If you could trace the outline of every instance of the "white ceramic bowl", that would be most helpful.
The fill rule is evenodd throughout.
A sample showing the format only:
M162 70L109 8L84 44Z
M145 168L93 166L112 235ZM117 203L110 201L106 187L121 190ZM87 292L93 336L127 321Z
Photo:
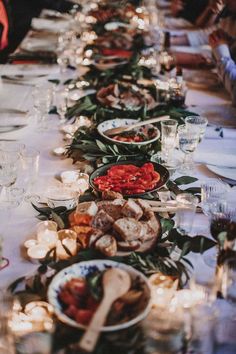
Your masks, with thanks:
M109 129L117 128L123 126L129 126L133 124L138 123L138 120L132 119L125 119L115 118L117 119L113 119L105 121L101 123L97 126L98 133L105 139L110 141L115 144L134 145L146 145L152 143L160 138L160 131L155 126L151 124L147 124L147 126L154 128L156 132L156 136L154 138L141 142L126 142L118 141L104 134L105 131Z
M124 264L108 260L93 260L77 263L60 271L53 279L49 286L48 293L48 299L50 304L54 307L54 311L59 320L66 324L77 328L84 329L87 327L79 323L78 323L69 317L64 314L62 310L62 306L58 299L58 295L60 290L63 285L67 283L70 279L74 278L78 278L85 277L89 274L94 272L98 270L103 271L111 267L115 268L119 268L123 270L127 271L132 279L139 277L144 286L144 288L146 299L146 304L143 310L139 313L132 319L128 321L121 324L109 326L105 326L101 328L101 331L106 332L116 331L125 329L136 324L145 318L148 314L151 308L151 289L147 279L144 275L132 267Z

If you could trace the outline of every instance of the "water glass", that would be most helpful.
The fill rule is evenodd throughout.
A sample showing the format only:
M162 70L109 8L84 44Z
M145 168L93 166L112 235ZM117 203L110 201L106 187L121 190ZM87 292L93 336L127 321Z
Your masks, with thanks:
M1 150L0 151L0 186L3 187L0 194L0 202L1 206L9 207L11 206L10 195L10 188L16 181L18 173L19 166L18 161L18 156L14 151L12 152Z
M230 190L230 188L228 184L224 182L219 179L217 179L211 178L213 179L208 179L202 182L201 185L201 206L203 211L205 215L210 216L211 214L211 210L212 206L220 200L224 199Z
M187 129L198 134L199 134L199 141L200 143L205 134L206 128L208 123L208 119L204 117L200 116L189 116L185 118L185 123L187 127Z
M206 304L202 304L197 306L192 309L192 330L190 342L190 352L198 354L214 354L215 341L214 328L215 328L216 316L215 312L212 307Z
M24 185L26 191L26 195L25 200L30 200L32 196L34 186L37 180L39 169L39 164L40 152L36 149L32 147L26 147L24 151L23 151L21 155L22 167L22 181Z
M168 308L161 309L152 309L151 313L144 322L144 330L146 341L145 353L150 354L174 354L181 353L183 348L184 336L184 324L182 316L182 312L175 311L174 313L170 312Z
M179 146L180 150L184 153L184 158L183 163L179 171L183 173L187 173L192 170L193 170L194 166L193 159L193 153L197 147L197 146L199 142L199 133L194 131L191 131L187 129L186 125L182 125L178 127Z
M64 122L66 119L66 115L68 107L68 98L69 90L70 89L66 88L57 93L56 100L57 111L59 115L61 122Z
M178 195L177 194L176 200L178 207L178 209L176 213L176 218L177 230L182 234L186 235L190 233L192 229L194 217L195 216L196 208L198 204L198 198L193 195L189 193L182 193Z
M177 125L177 121L173 119L169 119L171 120L162 121L161 124L161 149L163 156L163 157L167 162L171 157L171 155L175 147L176 139Z
M230 258L225 261L223 265L222 282L222 293L225 299L234 304L235 306L236 302L236 258Z
M39 85L36 85L33 90L32 94L33 98L33 102L37 124L39 130L42 131L47 129L47 115L53 102L54 94L54 89L53 85L49 84L43 84Z

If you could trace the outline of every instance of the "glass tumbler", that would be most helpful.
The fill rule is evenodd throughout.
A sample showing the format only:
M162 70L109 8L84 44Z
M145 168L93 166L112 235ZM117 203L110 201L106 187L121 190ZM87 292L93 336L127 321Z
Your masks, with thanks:
M194 169L193 156L193 154L199 142L199 133L195 131L188 130L187 126L186 125L182 125L178 127L179 145L180 150L184 153L184 158L183 163L179 170L180 172L184 173L188 173Z
M167 161L171 158L171 154L172 154L175 147L176 139L177 125L177 121L172 119L164 121L161 122L161 149L163 157L163 159Z
M184 324L182 316L182 311L180 315L176 309L175 313L169 312L168 307L164 309L152 309L151 313L144 322L143 326L146 340L145 353L148 354L173 354L182 353L184 338Z
M222 282L222 293L225 299L229 301L231 303L236 304L236 258L230 258L225 261L223 265Z
M191 232L194 218L196 210L196 208L198 204L198 198L193 195L189 193L182 193L178 195L177 194L176 200L178 208L177 212L176 213L176 218L177 230L182 234L188 234Z
M203 211L205 215L210 216L211 214L211 210L212 206L220 200L224 199L224 198L228 193L230 190L230 188L228 184L220 180L221 179L211 178L213 179L208 179L202 182L201 185L201 206Z

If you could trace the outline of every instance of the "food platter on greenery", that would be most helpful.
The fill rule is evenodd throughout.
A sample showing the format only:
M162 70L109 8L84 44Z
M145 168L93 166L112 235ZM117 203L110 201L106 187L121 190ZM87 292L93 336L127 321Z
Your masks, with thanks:
M147 124L141 127L132 130L127 132L121 133L116 136L109 136L104 133L110 129L122 127L127 127L131 126L139 121L132 119L123 119L113 119L105 121L101 123L97 127L98 133L105 139L115 144L119 144L130 145L132 144L137 145L145 145L150 144L154 142L160 138L160 131L152 124Z
M66 284L73 279L87 279L88 287L92 292L96 298L101 300L101 292L99 295L99 281L101 281L101 277L99 277L99 273L103 272L111 268L117 268L126 271L130 276L133 284L137 283L137 279L139 279L139 289L142 289L142 293L138 306L132 306L132 302L128 305L131 309L129 316L125 316L123 312L123 318L128 318L120 323L115 323L111 325L102 326L102 332L109 332L122 330L136 324L145 318L150 310L151 306L151 290L146 277L142 273L127 265L109 260L92 260L90 261L81 262L65 268L58 273L53 279L48 288L48 298L49 302L54 308L56 316L63 322L71 326L83 329L87 327L74 319L68 316L68 310L65 312L58 296ZM114 313L111 317L115 318ZM95 290L97 294L94 294Z
M150 189L145 192L123 195L125 197L129 196L130 197L141 197L139 196L144 195L147 193L152 193L158 190L164 186L168 181L169 177L169 173L167 169L163 166L154 162L142 161L143 160L139 161L128 160L128 161L112 163L110 164L106 164L100 167L93 172L90 176L90 184L93 189L99 192L101 192L102 191L96 183L96 181L99 177L104 176L106 175L109 170L110 172L112 168L117 168L121 170L121 168L127 166L142 167L142 168L147 164L152 165L154 169L154 171L158 173L159 177L159 181L156 183L154 188ZM129 179L132 179L132 173L128 171L129 175ZM114 170L115 176L117 176L118 170ZM124 179L121 183L122 183L122 189L124 186L124 181L125 183ZM140 189L141 179L138 183ZM145 173L145 178L147 178L147 176ZM122 174L123 178L125 177Z

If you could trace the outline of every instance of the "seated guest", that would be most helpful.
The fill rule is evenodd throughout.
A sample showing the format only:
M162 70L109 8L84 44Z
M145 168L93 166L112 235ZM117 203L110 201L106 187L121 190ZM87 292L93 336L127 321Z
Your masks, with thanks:
M236 33L236 22L234 17L229 11L226 17L221 15L225 12L222 12L222 1L225 5L228 0L211 0L208 10L202 14L202 18L196 21L205 28L194 31L190 31L184 35L176 36L171 37L171 45L182 45L199 46L209 44L208 39L210 33L219 28L223 28L228 33ZM212 17L208 18L208 22L206 22L207 16L207 11L211 8ZM213 19L219 23L212 25L211 24ZM205 27L207 23L210 24L210 26ZM219 17L219 12L221 14Z
M0 0L0 62L4 62L6 58L7 53L6 53L8 45L9 37L9 26L10 28L9 21L9 10L7 4L5 0Z
M12 20L13 25L11 38L10 39L10 43L9 52L14 51L19 44L23 39L27 33L30 28L32 18L38 16L43 8L48 8L56 10L56 11L65 12L69 11L74 5L73 1L61 0L8 0L11 8Z
M215 57L218 73L218 74L226 89L230 94L232 98L233 104L236 105L236 60L235 62L236 56L236 42L234 42L235 45L232 45L232 38L222 30L217 30L212 33L209 38L209 42L212 48L214 57ZM236 15L236 2L233 0L232 3L235 8L234 10Z
M201 16L208 6L208 4L209 0L172 0L171 5L171 12L173 16L183 18L194 24L196 24L195 23L199 16Z

